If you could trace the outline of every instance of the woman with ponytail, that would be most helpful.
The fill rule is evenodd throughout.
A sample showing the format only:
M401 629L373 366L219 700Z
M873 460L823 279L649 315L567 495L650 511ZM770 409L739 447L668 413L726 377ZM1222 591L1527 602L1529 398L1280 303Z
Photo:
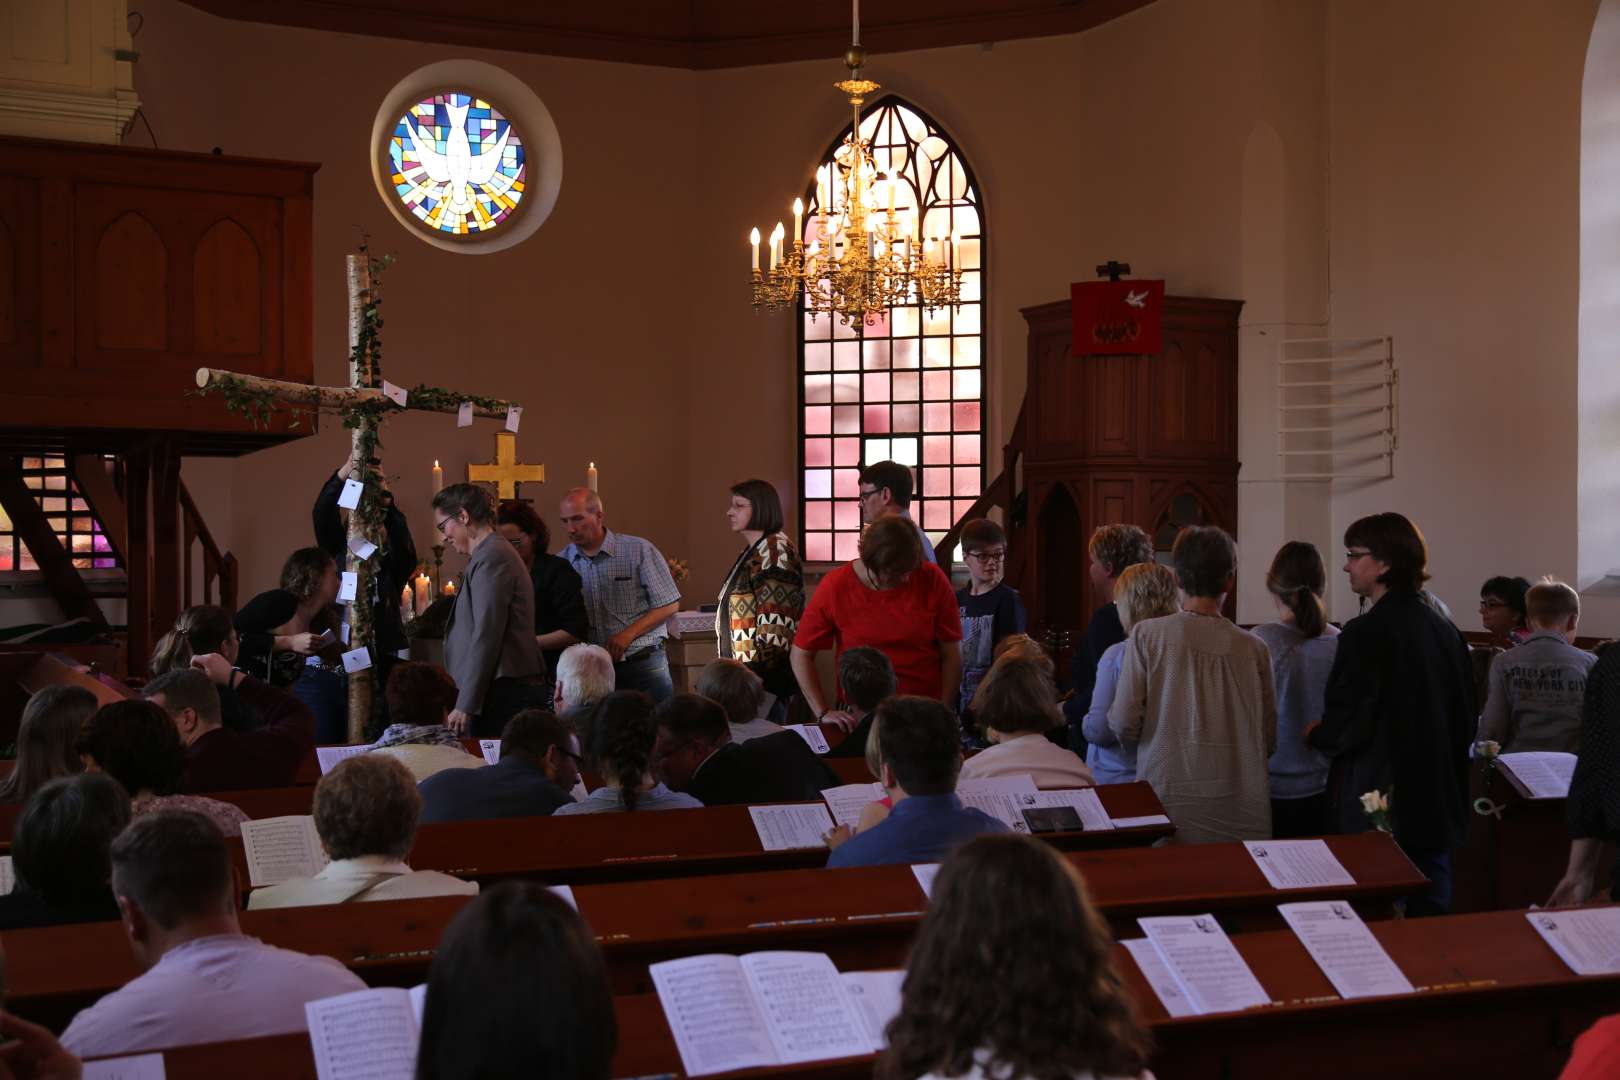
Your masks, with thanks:
M237 665L240 643L231 615L225 608L214 605L197 605L183 610L172 629L159 639L150 662L150 674L154 678L172 671L189 669L195 656L220 654L232 668ZM227 729L244 731L254 730L263 725L258 715L241 700L227 683L218 687L221 705L221 721Z
M1336 653L1339 630L1327 621L1323 599L1326 583L1325 565L1317 549L1309 543L1294 541L1284 544L1274 558L1266 582L1278 610L1278 621L1257 626L1254 631L1270 649L1278 708L1277 747L1269 762L1273 827L1275 838L1315 837L1326 831L1328 758L1305 743L1304 731L1322 719L1326 684Z
M603 785L582 801L557 808L555 815L650 810L663 810L702 807L702 802L688 795L671 791L664 783L655 781L652 768L653 750L658 737L652 698L638 690L615 691L600 700L586 722L582 740L586 767L602 779Z

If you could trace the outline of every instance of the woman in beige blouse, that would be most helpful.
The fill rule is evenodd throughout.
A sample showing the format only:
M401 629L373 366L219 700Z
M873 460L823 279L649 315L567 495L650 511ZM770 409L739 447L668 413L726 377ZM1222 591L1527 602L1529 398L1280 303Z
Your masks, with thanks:
M1240 629L1221 616L1222 604L1235 585L1236 548L1230 536L1217 527L1185 528L1175 541L1171 556L1184 599L1181 612L1135 624L1126 647L1108 724L1124 744L1137 743L1137 777L1150 783L1177 829L1172 841L1186 843L1265 839L1271 836L1268 760L1276 745L1277 710L1268 649L1260 639Z

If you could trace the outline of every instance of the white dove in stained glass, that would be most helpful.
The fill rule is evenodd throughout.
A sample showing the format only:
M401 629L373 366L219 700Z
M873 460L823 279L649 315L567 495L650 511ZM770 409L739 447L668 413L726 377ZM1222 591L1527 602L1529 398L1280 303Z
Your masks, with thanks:
M415 150L416 158L430 178L437 183L450 185L446 193L452 208L463 213L470 211L474 193L471 185L489 183L496 173L512 130L509 124L492 147L474 157L465 128L466 116L470 105L448 104L449 126L445 153L438 153L435 140L421 135L416 124L407 116L406 130Z

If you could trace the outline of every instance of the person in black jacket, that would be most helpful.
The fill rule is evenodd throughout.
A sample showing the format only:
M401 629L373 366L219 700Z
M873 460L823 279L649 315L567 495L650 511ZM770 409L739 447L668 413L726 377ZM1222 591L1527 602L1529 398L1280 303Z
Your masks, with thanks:
M1428 889L1407 899L1407 916L1442 914L1449 910L1452 884L1451 850L1462 843L1467 823L1469 755L1478 715L1466 642L1459 631L1422 598L1427 552L1421 532L1400 513L1381 513L1357 520L1345 531L1346 571L1352 590L1370 602L1368 611L1344 624L1326 689L1323 721L1307 729L1306 741L1331 758L1328 792L1332 825L1345 834L1369 829L1361 796L1379 790L1390 800L1393 837L1413 863L1431 880Z
M1082 757L1086 757L1086 742L1082 729L1083 721L1091 703L1099 660L1109 647L1124 640L1126 636L1113 600L1114 585L1120 574L1130 566L1154 561L1153 542L1144 530L1134 525L1110 524L1100 526L1093 532L1088 545L1090 560L1088 570L1095 592L1105 600L1090 619L1083 642L1073 650L1070 666L1071 695L1061 704L1069 727L1068 747Z
M102 773L86 773L51 781L31 795L15 825L12 846L16 884L9 894L0 897L0 929L10 930L41 926L113 920L120 917L110 886L110 845L130 820L130 797L117 782Z
M545 659L547 673L556 673L563 649L588 640L589 628L581 578L567 560L549 553L550 532L543 520L527 503L515 500L501 502L497 510L497 530L515 549L529 572L534 588L534 632Z
M1600 651L1599 659L1587 675L1579 753L1565 806L1571 843L1569 861L1565 872L1546 906L1580 905L1589 902L1598 890L1598 879L1604 846L1620 839L1620 647L1612 643ZM1620 863L1613 868L1609 894L1610 901L1620 901Z
M654 712L659 731L652 756L655 773L670 789L691 795L707 806L816 800L823 789L839 785L840 780L815 754L799 734L789 730L734 744L725 712L719 704L695 694L681 692L662 702Z
M373 606L373 716L366 730L373 735L388 725L385 696L381 691L400 652L409 648L400 612L400 598L418 564L417 551L404 514L399 510L376 458L370 460L368 481L379 485L383 511L384 541L371 557L375 561L371 602ZM352 469L348 461L324 483L311 512L316 543L331 555L341 570L348 554L348 529L337 502Z
M423 802L420 824L551 815L558 807L574 802L570 790L580 782L581 748L573 724L548 711L526 708L508 720L502 733L498 763L485 768L445 769L420 782L419 789Z

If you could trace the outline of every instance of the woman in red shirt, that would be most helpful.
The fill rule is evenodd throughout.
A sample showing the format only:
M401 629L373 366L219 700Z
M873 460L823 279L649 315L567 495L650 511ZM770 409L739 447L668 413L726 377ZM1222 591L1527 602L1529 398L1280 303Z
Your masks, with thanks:
M838 655L855 646L874 646L885 654L895 669L899 693L920 695L942 701L954 711L961 674L961 627L958 603L948 578L937 566L924 562L917 531L907 519L894 514L871 524L860 540L859 559L830 573L816 588L799 625L791 654L791 665L807 704L819 719L849 731L858 721L824 692L815 667L815 654L832 645Z

